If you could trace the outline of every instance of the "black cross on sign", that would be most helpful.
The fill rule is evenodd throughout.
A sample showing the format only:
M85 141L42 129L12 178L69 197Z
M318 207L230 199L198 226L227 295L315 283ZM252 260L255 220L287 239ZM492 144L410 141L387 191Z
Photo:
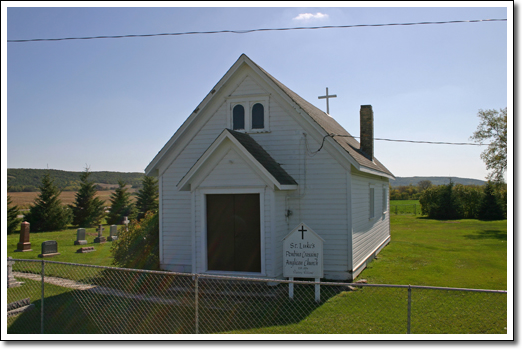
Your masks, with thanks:
M302 239L304 239L304 232L308 230L304 229L304 226L301 226L301 229L297 230L301 232L302 232Z

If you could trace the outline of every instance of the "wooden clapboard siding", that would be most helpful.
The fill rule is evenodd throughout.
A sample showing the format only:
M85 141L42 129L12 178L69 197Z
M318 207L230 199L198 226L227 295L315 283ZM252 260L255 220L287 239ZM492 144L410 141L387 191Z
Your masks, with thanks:
M350 270L365 259L373 250L389 236L389 216L382 214L382 185L388 185L387 179L362 173L339 161L343 157L328 151L338 151L328 145L313 156L308 155L321 147L322 135L318 136L312 127L301 120L302 116L282 99L271 86L248 67L242 67L216 92L215 97L202 111L181 137L177 148L165 157L169 160L162 163L160 171L162 178L162 265L165 269L181 271L192 271L192 260L196 261L196 272L206 272L204 194L213 188L228 188L249 187L260 193L263 225L263 247L262 256L265 275L271 277L282 277L282 239L301 222L305 223L324 239L324 269L326 278L347 278ZM202 181L195 193L180 191L176 187L179 182L226 127L230 127L230 112L227 97L258 95L268 96L268 107L265 111L265 124L269 125L269 131L249 134L299 184L299 189L294 191L280 191L269 186L244 159L237 151L231 148ZM375 219L369 221L369 183L375 184ZM294 214L285 218L287 208ZM195 235L195 246L192 239L193 231Z
M388 181L374 176L366 176L360 173L352 176L352 209L353 231L353 266L355 267L362 262L383 242L390 236L389 227L389 214L383 214L382 209L382 187L388 185ZM372 219L369 218L370 211L369 206L369 196L371 184L375 185L375 217Z
M222 105L213 116L204 125L196 135L167 168L162 176L162 229L163 238L162 251L163 259L161 263L164 269L179 271L179 265L186 272L192 272L192 241L191 237L193 224L192 219L199 220L199 216L192 217L192 197L190 192L180 191L176 186L183 177L190 169L194 163L210 145L226 126L226 106Z

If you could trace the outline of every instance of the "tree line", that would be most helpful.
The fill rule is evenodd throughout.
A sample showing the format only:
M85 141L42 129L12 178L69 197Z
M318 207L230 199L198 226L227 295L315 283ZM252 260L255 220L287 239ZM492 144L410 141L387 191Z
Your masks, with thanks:
M462 219L464 218L486 220L497 220L506 219L507 215L507 187L506 183L488 181L484 186L467 186L451 183L446 185L432 186L424 190L420 196L419 200L422 214L434 219Z
M42 180L46 173L50 173L54 179L54 183L61 191L78 191L81 184L81 178L82 172L65 171L49 169L50 170L40 169L7 169L7 175L9 182L9 192L37 192ZM120 180L124 181L133 188L141 188L143 173L132 172L128 173L122 172L117 172L101 171L99 172L91 172L90 178L96 185L96 190L109 190L104 184L116 184Z
M30 223L32 232L53 231L66 229L70 225L85 228L94 227L100 224L105 217L107 224L121 224L125 216L137 220L142 219L148 211L158 211L158 183L156 177L142 176L141 187L138 191L136 205L131 200L126 181L118 179L118 187L110 197L111 206L107 212L105 211L104 202L95 196L96 192L96 184L91 178L92 174L87 167L80 175L79 187L72 205L63 205L59 197L62 191L57 185L50 169L44 174L38 187L39 193L24 219ZM18 207L12 204L11 199L8 195L8 234L16 231L21 220L17 217L20 213Z

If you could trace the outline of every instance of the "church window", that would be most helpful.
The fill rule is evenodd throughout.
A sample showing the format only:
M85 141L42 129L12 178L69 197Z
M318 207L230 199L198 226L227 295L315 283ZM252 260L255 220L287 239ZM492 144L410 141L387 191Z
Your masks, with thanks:
M244 108L240 103L233 108L233 129L236 130L241 130L245 129L245 112Z
M264 108L262 104L260 103L256 103L252 108L252 129L263 129L264 127Z

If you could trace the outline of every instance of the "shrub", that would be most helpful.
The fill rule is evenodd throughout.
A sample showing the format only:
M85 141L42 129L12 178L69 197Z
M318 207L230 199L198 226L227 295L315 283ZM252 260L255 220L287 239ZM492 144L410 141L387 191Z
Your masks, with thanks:
M451 182L447 185L441 185L434 187L433 186L425 190L422 194L419 200L421 207L421 211L423 215L427 215L429 218L440 219L455 219L460 218L460 208L458 204L457 199L453 192L454 183Z
M122 229L117 240L113 242L111 249L114 258L113 264L120 267L130 268L159 270L159 213L148 212L143 219L139 222L135 220L129 225L129 231Z
M483 196L483 190L480 186L470 185L466 186L461 184L456 184L453 190L454 195L455 194L461 218L468 218L470 219L478 217L479 206Z

